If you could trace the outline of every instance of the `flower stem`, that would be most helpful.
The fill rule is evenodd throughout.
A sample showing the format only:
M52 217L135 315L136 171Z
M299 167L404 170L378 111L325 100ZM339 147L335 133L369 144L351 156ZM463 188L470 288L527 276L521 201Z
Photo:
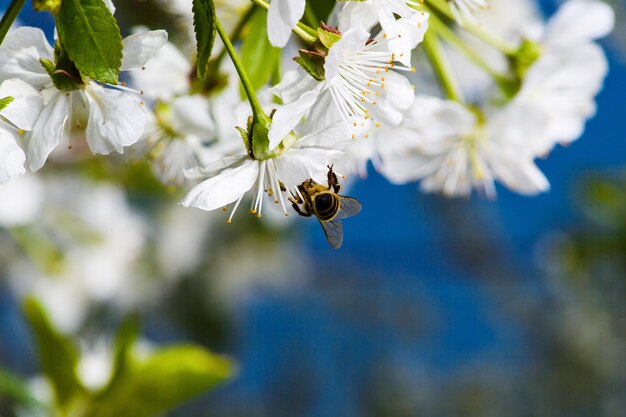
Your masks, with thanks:
M13 0L4 14L0 23L0 44L1 44L13 23L27 0Z
M251 6L250 8L241 19L229 37L229 39L237 40L244 28L247 23L250 19L254 11L255 7ZM219 69L221 63L225 57L228 53L227 49L225 48L220 51L217 57L213 61L213 66L216 70Z
M451 68L443 51L436 33L430 30L426 32L423 43L424 48L434 71L441 84L442 89L448 98L459 102L463 103L464 99L453 74L450 68Z
M497 71L493 68L479 55L464 42L455 32L445 25L435 14L431 14L429 21L429 30L433 30L435 32L446 42L456 48L466 56L470 60L494 79L498 86L502 89L504 93L508 93L515 81L515 80Z
M502 38L487 30L481 26L472 22L464 22L461 27L487 44L497 49L506 55L511 56L515 56L517 53L517 47L505 39ZM456 21L446 0L425 0L425 2L430 8L443 15L452 21Z
M304 41L308 44L311 44L315 42L317 38L317 32L312 28L298 21L298 25L291 30ZM269 10L269 4L264 0L251 0L253 3L266 10Z
M224 44L224 46L230 57L235 67L241 82L248 98L253 114L253 120L260 122L270 123L270 118L264 112L259 102L254 89L242 64L229 38L219 20L216 17L215 22L216 29Z

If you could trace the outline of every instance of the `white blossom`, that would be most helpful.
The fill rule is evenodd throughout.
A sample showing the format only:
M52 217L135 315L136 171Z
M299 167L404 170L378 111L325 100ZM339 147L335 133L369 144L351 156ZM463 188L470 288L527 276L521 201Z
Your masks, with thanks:
M18 77L40 90L44 98L44 106L31 131L26 136L24 143L28 166L33 171L40 169L53 149L63 141L69 143L69 137L72 127L86 117L82 114L87 111L86 140L93 154L108 154L114 151L122 153L124 147L135 143L142 136L146 122L146 116L141 100L129 93L124 87L104 85L88 79L82 88L68 92L58 90L41 64L40 59L53 60L53 49L47 42L42 31L36 28L22 27L9 34L0 47L0 79ZM121 70L139 69L166 42L167 34L163 31L154 31L129 36L123 40L124 52Z
M287 206L288 192L298 193L297 186L307 179L311 178L321 183L325 183L328 166L342 155L342 151L325 148L325 139L336 134L341 137L346 135L344 123L337 123L324 131L298 138L293 134L265 160L257 160L245 152L220 159L204 168L197 168L189 171L185 174L192 179L208 178L193 188L182 201L184 207L195 207L208 211L218 209L234 203L228 222L232 219L243 198L249 190L253 190L254 199L250 211L261 218L265 193L279 204L284 214L288 215Z
M534 157L527 142L529 136L541 130L544 126L542 120L531 120L515 108L492 109L485 114L486 121L478 120L476 116L464 106L456 102L419 95L404 122L399 128L375 133L388 139L379 143L378 150L380 159L379 170L391 181L398 184L422 179L422 189L426 191L437 191L449 196L467 196L475 189L489 197L495 196L495 180L499 181L512 190L524 194L530 195L547 190L549 186L545 177L533 162Z
M317 81L300 69L286 73L283 79L274 89L285 105L276 111L270 134L270 149L274 148L300 121L306 114L311 122L316 124L317 130L324 128L340 120L350 121L355 127L368 123L391 125L397 125L402 120L402 112L410 106L414 98L413 88L407 79L394 70L412 71L412 68L399 62L411 52L406 43L391 44L396 35L384 32L372 41L368 32L362 29L354 28L343 33L340 39L330 49L324 65L325 80ZM422 37L427 27L425 16L420 33ZM403 48L398 50L389 49L399 45Z
M24 174L25 154L20 145L21 136L33 129L36 119L42 107L42 97L35 89L25 82L18 79L9 79L0 84L0 99L12 99L10 103L0 111L0 184L5 184L11 179Z
M515 105L522 107L528 112L534 112L547 118L547 126L544 132L531 138L534 151L541 155L548 153L556 143L567 144L579 138L582 134L586 120L594 115L596 110L595 97L602 87L604 79L608 71L608 62L602 49L592 41L609 34L614 25L614 15L612 9L603 2L591 0L570 0L564 4L550 20L547 25L544 34L538 42L541 49L541 57L527 70L522 87L515 99Z

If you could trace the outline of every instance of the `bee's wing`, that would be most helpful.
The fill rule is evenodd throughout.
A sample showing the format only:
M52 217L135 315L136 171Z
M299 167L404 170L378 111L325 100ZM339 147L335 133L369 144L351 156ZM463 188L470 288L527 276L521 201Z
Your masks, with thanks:
M336 217L330 221L319 221L323 229L328 241L333 248L338 249L342 245L343 239L343 228L341 220Z
M339 196L340 200L340 208L338 213L336 217L337 218L341 219L353 216L357 214L361 211L362 206L360 202L354 198L343 196Z

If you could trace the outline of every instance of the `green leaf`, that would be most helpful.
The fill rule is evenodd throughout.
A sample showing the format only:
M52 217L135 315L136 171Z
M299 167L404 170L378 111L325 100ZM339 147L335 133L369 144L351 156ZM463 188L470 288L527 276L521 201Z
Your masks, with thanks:
M103 0L63 0L57 18L57 28L60 42L79 71L89 77L100 82L117 85L122 59L122 40L119 27Z
M216 35L215 16L215 8L213 0L193 0L194 30L195 30L197 47L197 74L199 79L205 79L208 69L208 65Z
M319 53L305 50L299 50L299 56L294 59L304 70L316 80L321 81L325 79L325 68L324 70L325 57Z
M327 21L337 1L333 0L316 0L314 1L308 2L318 19L323 21Z
M129 367L122 377L117 380L115 385L93 401L92 407L85 415L92 417L101 417L122 416L145 417L159 416L190 399L204 392L232 376L234 367L229 360L213 354L200 347L191 345L179 345L158 350L145 361L137 363L129 363Z
M44 373L53 385L57 400L60 405L67 405L74 394L84 391L75 372L78 360L78 353L76 348L70 340L56 332L39 303L34 298L29 298L24 301L23 309L34 335L41 367Z
M14 99L13 97L9 96L0 99L0 111L1 111L7 107Z
M267 36L267 12L261 8L257 8L251 16L247 34L241 50L241 60L246 70L249 79L255 91L267 84L278 69L280 62L280 55L281 49L272 47ZM246 96L242 89L242 97Z
M4 396L9 398L20 404L32 406L42 406L34 398L31 393L26 382L19 377L12 374L4 370L0 369L0 394L4 394ZM0 395L0 404L2 399L2 395Z
M128 365L132 348L139 334L139 318L135 315L129 315L124 321L117 332L115 342L115 351L113 373L110 381L108 385L109 389L116 384L119 379L122 378L128 367Z

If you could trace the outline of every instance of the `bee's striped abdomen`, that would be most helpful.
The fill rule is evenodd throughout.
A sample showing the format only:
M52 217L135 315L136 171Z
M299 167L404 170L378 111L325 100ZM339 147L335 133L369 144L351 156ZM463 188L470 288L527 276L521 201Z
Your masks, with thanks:
M333 219L337 214L339 210L340 206L340 201L339 196L335 194L330 192L323 192L315 196L313 202L314 209L316 213L318 218L322 221L329 221Z

